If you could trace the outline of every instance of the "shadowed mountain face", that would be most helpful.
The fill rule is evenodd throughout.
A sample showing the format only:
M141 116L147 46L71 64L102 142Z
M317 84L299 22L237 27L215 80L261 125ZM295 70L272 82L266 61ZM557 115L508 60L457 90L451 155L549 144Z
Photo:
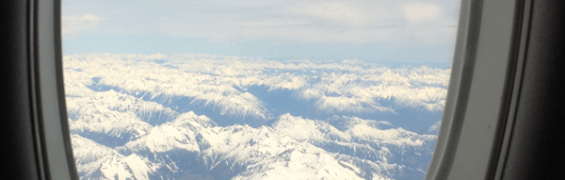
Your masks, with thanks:
M74 153L81 179L185 179L188 172L202 178L229 179L423 179L434 150L439 123L445 103L450 70L425 67L391 69L383 66L370 65L357 61L325 62L297 61L274 61L205 55L181 54L170 57L127 54L81 54L64 56L65 86Z

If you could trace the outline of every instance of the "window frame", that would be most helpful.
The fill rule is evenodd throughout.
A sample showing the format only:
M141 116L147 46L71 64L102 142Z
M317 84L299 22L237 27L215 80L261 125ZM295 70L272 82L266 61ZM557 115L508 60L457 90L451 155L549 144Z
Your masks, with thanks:
M448 95L436 146L431 164L426 174L426 180L437 179L500 179L504 165L516 109L525 55L531 8L531 0L510 1L462 0L456 47L449 88Z
M434 154L425 179L485 179L500 178L505 159L516 107L523 68L531 5L532 0L508 1L462 0L455 52L448 94L442 122ZM32 108L36 153L41 179L79 179L75 166L67 121L62 63L60 0L29 0L29 44Z
M39 176L43 179L64 180L69 179L78 180L79 178L75 164L72 149L65 98L62 59L61 32L61 4L60 0L30 0L28 9L29 17L28 21L29 37L29 66L31 95L31 107L34 130L36 156Z

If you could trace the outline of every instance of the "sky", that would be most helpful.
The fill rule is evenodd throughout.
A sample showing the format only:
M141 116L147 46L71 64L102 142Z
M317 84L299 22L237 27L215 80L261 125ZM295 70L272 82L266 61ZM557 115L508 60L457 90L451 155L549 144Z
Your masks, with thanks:
M304 59L341 61L353 59L386 64L402 63L431 64L447 65L451 63L456 37L460 0L225 0L62 0L62 11L63 54L70 54L96 52L115 53L171 54L188 53L256 57L275 60Z

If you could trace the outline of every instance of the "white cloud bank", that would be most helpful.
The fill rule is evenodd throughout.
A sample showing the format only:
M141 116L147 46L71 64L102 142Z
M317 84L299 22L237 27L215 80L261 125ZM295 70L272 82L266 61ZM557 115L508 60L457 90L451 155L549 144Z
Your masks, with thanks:
M365 22L365 15L361 12L355 7L351 7L351 5L347 3L341 2L315 1L305 1L303 2L299 2L289 7L288 11L295 14L305 16L309 16L326 20L333 21L345 24L357 24Z
M112 34L139 35L156 35L191 38L195 38L211 42L228 43L235 43L256 40L283 42L365 44L369 43L413 41L428 44L440 45L454 42L457 22L459 0L424 1L420 0L385 1L363 0L342 0L322 1L318 0L300 1L285 1L281 0L263 1L246 0L242 1L221 0L207 1L154 1L138 2L134 5L120 1L68 2L63 6L64 22L64 35L73 35L78 36L90 29L97 28L104 32ZM116 17L102 23L97 15L72 15L85 7L86 3L100 17ZM422 31L427 33L418 33Z
M83 34L94 30L98 27L101 20L101 18L95 15L91 14L85 14L81 16L72 15L68 16L62 16L62 35L65 36L78 36Z
M416 3L409 3L411 4L406 4L403 9L406 19L411 22L424 20L428 19L432 19L438 17L440 14L441 8L437 5L432 4Z

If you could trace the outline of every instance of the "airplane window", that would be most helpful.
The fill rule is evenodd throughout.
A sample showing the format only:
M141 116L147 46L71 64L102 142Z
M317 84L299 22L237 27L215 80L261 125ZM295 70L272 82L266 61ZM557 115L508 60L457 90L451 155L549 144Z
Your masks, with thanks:
M146 1L92 1L70 0L62 2L62 36L64 77L68 120L76 166L80 179L401 179L424 179L434 152L447 94L457 31L460 0L326 0L291 1L279 0Z

